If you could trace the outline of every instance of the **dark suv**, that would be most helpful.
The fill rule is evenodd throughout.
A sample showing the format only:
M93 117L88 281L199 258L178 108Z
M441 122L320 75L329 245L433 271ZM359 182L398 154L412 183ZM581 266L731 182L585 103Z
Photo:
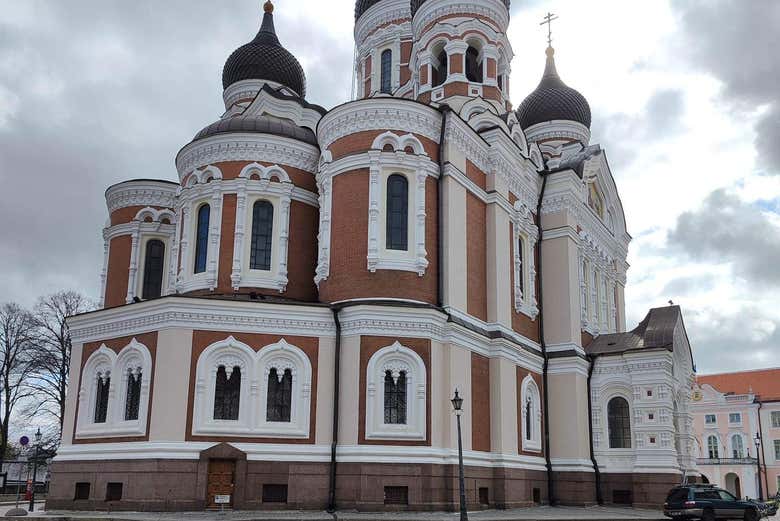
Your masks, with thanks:
M711 485L684 485L671 489L664 505L664 513L667 517L685 519L701 519L705 521L713 521L717 519L738 519L748 521L757 521L764 516L764 509L762 504L747 500L739 500L729 492Z

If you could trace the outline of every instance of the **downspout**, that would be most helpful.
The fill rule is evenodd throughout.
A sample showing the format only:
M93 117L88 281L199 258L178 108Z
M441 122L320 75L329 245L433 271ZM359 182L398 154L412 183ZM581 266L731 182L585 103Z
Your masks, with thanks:
M342 306L331 306L335 327L334 379L333 406L332 440L329 476L329 490L327 511L333 514L336 510L336 479L337 463L336 456L338 443L339 417L340 379L341 334L341 324L339 318L339 313Z
M761 444L759 449L760 453L756 456L760 458L759 461L759 474L758 478L761 479L760 473L762 465L761 462L763 459L764 486L765 494L768 499L769 495L769 492L767 470L766 463L766 455L764 442L763 437L763 431L760 412L762 406L762 402L759 397L758 404L758 408L757 412L759 432L761 437Z
M543 229L541 219L541 209L547 181L548 171L542 172L542 184L537 205L536 214L538 221L538 231L536 263L536 272L539 283L540 289L537 301L538 307L540 345L543 358L543 406L544 428L544 451L547 474L548 496L548 501L550 505L556 504L550 452L549 416L548 407L549 403L548 380L548 369L549 361L544 332L544 309L542 285L543 268L542 263L542 249Z
M599 467L595 457L593 438L592 402L591 387L591 381L596 361L597 356L588 356L589 366L587 381L588 405L589 440L590 459L592 463L595 475L596 498L598 505L603 505L604 503L602 492L601 476Z
M443 309L443 295L444 291L443 268L443 227L444 213L442 205L443 197L444 163L444 149L446 129L449 114L451 111L450 105L442 105L439 110L442 112L442 119L438 151L438 156L439 176L437 182L437 277L437 307Z

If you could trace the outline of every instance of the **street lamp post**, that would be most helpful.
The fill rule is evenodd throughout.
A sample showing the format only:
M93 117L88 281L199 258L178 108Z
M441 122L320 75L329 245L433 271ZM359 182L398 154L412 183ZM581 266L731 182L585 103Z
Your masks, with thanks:
M763 489L761 477L761 453L760 449L761 443L761 435L757 432L754 438L755 448L756 446L757 464L757 477L758 481L759 501L763 501Z
M456 415L457 421L458 448L459 464L459 479L460 513L460 521L468 521L468 517L466 505L463 457L461 427L461 419L463 400L459 395L457 388L451 401Z
M33 512L35 507L34 508L35 496L35 482L37 474L37 469L40 443L42 436L40 429L38 427L35 437L35 448L33 465L32 484L29 507L29 512Z

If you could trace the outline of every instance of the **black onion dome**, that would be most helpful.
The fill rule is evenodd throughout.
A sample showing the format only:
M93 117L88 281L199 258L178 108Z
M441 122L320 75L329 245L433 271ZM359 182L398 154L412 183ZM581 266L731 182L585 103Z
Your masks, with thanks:
M413 18L419 8L424 4L426 0L411 0L411 13ZM503 2L507 8L508 10L510 7L510 0L503 0Z
M355 9L355 19L356 21L369 9L381 1L382 0L356 0Z
M239 81L249 79L267 80L275 82L291 89L303 98L306 93L306 83L304 71L297 59L281 45L275 32L273 17L273 5L269 0L264 7L265 13L261 27L255 38L250 42L240 47L233 52L225 63L222 80L224 89Z
M293 139L317 146L317 140L313 131L308 128L297 126L291 121L265 116L246 116L240 115L222 119L209 125L203 129L194 137L193 142L219 134L230 133L264 133Z
M556 120L562 120L578 122L589 128L591 124L591 111L588 103L584 96L576 90L567 86L559 77L555 65L553 48L548 46L546 67L541 81L535 90L525 98L516 111L521 128L526 129L538 123Z

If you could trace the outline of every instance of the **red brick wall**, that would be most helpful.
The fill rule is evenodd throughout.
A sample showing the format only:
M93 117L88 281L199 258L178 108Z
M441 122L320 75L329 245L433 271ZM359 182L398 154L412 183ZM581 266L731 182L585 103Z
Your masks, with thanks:
M472 421L472 450L490 452L491 448L491 425L490 402L491 398L490 387L490 359L472 352L471 357L471 399Z
M487 308L486 281L487 277L486 240L486 205L473 194L467 192L466 217L467 267L467 312L472 315L482 320L487 320Z
M426 182L426 247L429 265L422 278L412 271L378 270L373 274L367 270L368 212L368 191L369 177L368 170L362 169L341 174L333 178L330 265L330 273L328 279L320 284L320 298L324 303L354 298L405 298L434 304L437 300L437 226L437 191L436 180L429 177ZM410 235L409 242L411 248L414 240Z
M107 270L104 308L113 307L125 304L128 288L129 267L132 245L132 240L130 235L123 235L111 239L109 249L109 257Z
M234 442L255 443L281 443L280 438L255 438L220 436L192 436L194 398L198 359L206 348L216 342L224 340L231 335L237 340L246 344L256 351L260 350L264 347L277 342L283 338L289 343L301 349L308 357L312 367L310 421L310 430L309 437L305 439L298 439L284 438L283 443L298 444L309 444L314 443L316 420L318 361L319 339L315 337L308 337L224 332L195 330L193 334L193 340L190 364L190 382L187 415L187 428L185 438L188 441ZM244 382L243 376L241 385L250 385L250 381Z
M478 186L484 190L486 190L486 177L485 173L480 170L475 164L468 160L467 159L466 166L466 176L473 182Z
M407 131L395 129L390 129L386 130L371 130L358 132L338 139L332 143L328 149L332 154L334 160L353 154L365 152L371 150L371 146L376 137L388 131L388 130L399 135L404 135L408 133ZM426 153L433 162L438 161L438 144L424 136L415 134L415 137L420 140Z
M237 195L234 193L223 194L221 218L221 229L218 266L218 280L217 293L228 293L232 292L231 274L234 251L235 229L236 221ZM251 238L247 233L244 238Z
M127 206L129 207L120 208L110 213L110 224L113 226L120 224L128 223L132 221L140 210L146 208L146 206ZM151 207L157 210L170 209L170 208L156 206Z
M431 446L431 368L430 339L361 336L360 345L360 376L359 393L358 444L374 445ZM366 391L367 383L366 379L368 363L372 355L381 349L392 344L397 341L418 354L422 359L426 368L426 440L387 441L381 440L365 440L366 412Z

